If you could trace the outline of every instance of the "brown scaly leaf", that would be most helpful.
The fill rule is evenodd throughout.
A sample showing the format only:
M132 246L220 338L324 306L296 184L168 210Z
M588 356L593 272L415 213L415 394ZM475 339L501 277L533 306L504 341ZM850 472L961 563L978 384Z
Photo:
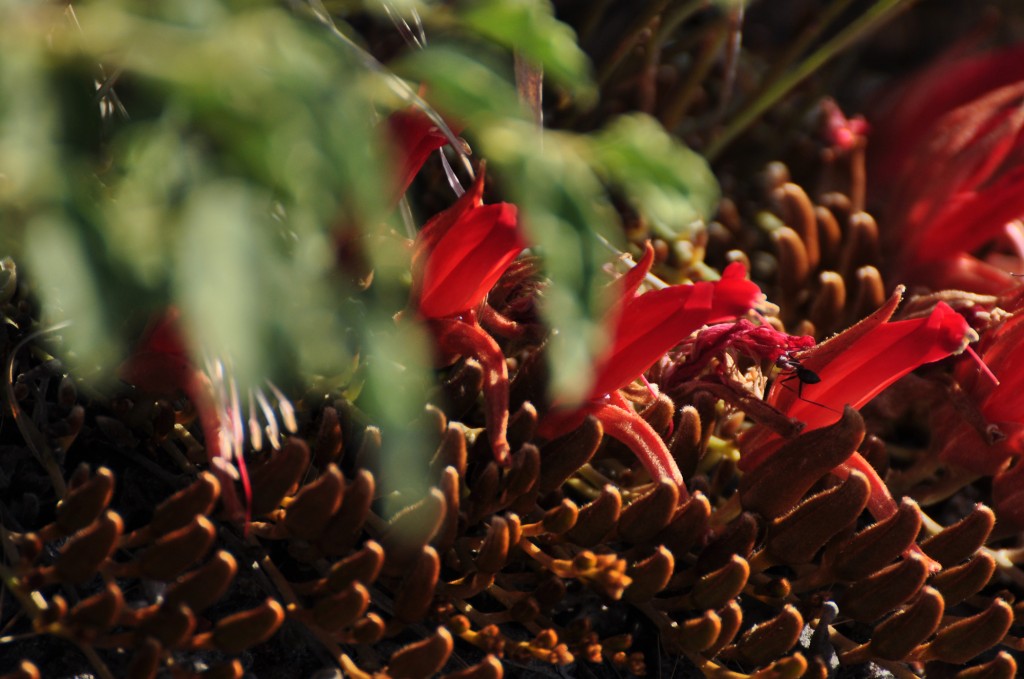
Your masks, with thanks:
M191 523L179 529L166 534L160 538L142 554L137 563L137 571L143 577L166 582L174 579L188 568L203 558L213 545L217 530L208 519L201 515L195 517Z
M271 452L265 462L253 466L249 471L252 490L252 499L251 514L254 518L265 516L278 508L285 497L293 492L298 486L309 465L310 453L308 445L303 440L290 436L285 442L281 450Z
M59 535L69 535L93 522L108 506L113 495L115 483L113 472L103 466L81 484L69 487L68 495L58 504L54 523L57 530L52 537ZM42 535L44 539L52 539L44 528Z
M679 490L675 483L663 479L657 483L652 490L626 507L622 512L617 525L619 536L628 543L641 544L650 540L669 524L674 515L679 499Z
M699 609L711 608L716 609L724 606L741 592L746 585L750 574L750 567L746 560L734 554L732 559L720 568L704 575L695 582L690 597L693 607Z
M329 556L340 556L345 554L357 541L370 510L375 490L375 481L373 475L365 470L360 470L352 481L347 483L341 506L317 540L316 545Z
M594 456L602 440L603 431L599 422L591 416L586 419L579 427L569 434L546 444L541 449L541 470L538 485L541 493L546 493L558 487Z
M441 679L503 679L503 665L495 656L490 654L478 663L462 670L441 675Z
M435 588L440 574L440 561L436 550L429 546L424 546L419 558L398 587L394 597L393 612L396 618L402 622L411 623L417 622L425 616L433 600Z
M2 675L0 679L41 679L41 675L37 667L31 662L27 660L22 660L17 668L13 672Z
M601 493L596 499L580 508L578 514L576 522L566 535L567 539L573 543L582 547L591 547L596 545L604 539L615 528L621 514L622 504L621 496L615 486L608 484L602 489Z
M813 430L784 444L772 456L770 464L763 464L742 477L740 483L740 497L744 507L760 513L769 518L775 518L790 510L820 478L849 458L857 449L865 435L864 420L856 410L847 407L839 421L832 425Z
M840 484L806 499L788 513L773 520L768 526L765 540L767 552L780 563L799 564L810 562L826 542L841 530L855 522L867 505L871 490L869 482L863 474L854 471Z
M943 597L932 587L924 587L919 597L909 606L876 626L869 643L870 652L875 656L886 660L897 661L902 660L910 655L916 647L925 641L939 628L945 608Z
M304 486L287 506L284 517L284 524L290 534L304 540L313 540L322 533L327 524L341 505L344 493L344 480L340 471L335 464L331 463L320 477L313 482Z
M897 513L859 532L851 538L839 544L836 552L831 561L831 566L837 576L846 580L859 580L888 565L907 550L914 541L920 531L922 521L921 514L916 502L909 498L902 498Z
M199 648L214 648L228 654L237 654L270 638L278 629L284 621L285 615L283 608L273 599L269 598L258 607L231 615L217 622L212 632L196 636L192 646Z
M912 553L901 561L877 572L866 578L855 583L839 598L838 603L841 611L853 619L866 622L873 621L904 603L920 590L928 576L928 568L924 558Z
M129 665L127 673L128 679L150 679L157 676L158 671L162 663L164 649L156 639L149 638L144 640L136 651Z
M361 549L346 557L334 563L319 589L337 593L346 590L354 581L369 586L376 580L381 570L385 556L383 547L375 541L370 540L365 543Z
M1005 651L1000 651L993 660L961 671L955 675L955 679L1011 679L1019 676L1017 664L1013 657Z
M72 608L69 614L68 621L72 626L98 632L111 628L117 621L124 605L124 596L117 584L110 582L99 592L82 600Z
M147 529L147 535L155 539L189 524L196 516L209 514L220 495L220 483L214 475L204 471L192 484L160 503L155 510Z
M760 666L778 658L790 650L797 642L803 626L803 618L793 605L786 605L777 616L755 626L746 632L730 649L722 652L754 666Z
M627 570L627 575L631 578L632 582L626 589L623 596L626 601L639 604L647 601L667 586L675 568L675 560L671 552L660 546L649 557L631 564Z
M337 593L333 593L317 601L312 611L312 620L317 626L329 632L337 632L349 627L365 614L370 604L370 593L360 582L353 582L345 589Z
M442 527L446 511L444 494L438 488L431 488L424 498L412 505L401 510L391 519L381 540L385 553L385 572L394 575L401 573L418 558L422 550L434 537Z
M228 552L221 550L203 566L180 577L166 589L165 599L168 603L186 605L190 610L199 613L220 600L232 582L237 572L237 563L234 557Z
M995 524L995 513L985 505L979 504L964 518L921 543L922 550L945 567L953 566L974 554L977 549L985 543Z
M939 630L934 640L928 644L918 656L922 660L938 660L954 664L963 664L995 645L1005 637L1013 622L1013 612L1011 607L1002 599L994 599L987 609L975 615L958 621Z
M448 659L454 647L453 638L446 628L438 627L434 634L427 638L404 647L392 655L387 668L388 673L396 679L424 679L433 675L440 670Z
M996 570L996 562L994 557L985 552L977 552L970 560L961 565L945 569L932 577L930 584L941 593L948 607L954 606L974 595L989 583Z
M62 548L53 569L56 579L72 584L83 584L95 576L101 565L113 552L123 531L123 523L118 513L108 510L88 526L72 536Z

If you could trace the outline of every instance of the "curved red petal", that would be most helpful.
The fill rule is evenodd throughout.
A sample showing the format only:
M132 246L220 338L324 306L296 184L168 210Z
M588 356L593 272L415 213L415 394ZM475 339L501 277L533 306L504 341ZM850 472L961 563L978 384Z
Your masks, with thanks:
M417 235L413 246L412 263L413 276L422 275L422 269L431 252L435 249L439 241L452 229L456 222L462 218L470 211L481 206L484 187L484 181L485 171L482 163L476 180L470 188L452 205L428 220Z
M749 311L762 294L754 283L738 277L744 270L733 268L728 277L716 282L700 282L690 285L678 285L645 293L639 296L623 300L616 315L611 348L599 365L590 398L596 398L620 388L638 378L662 355L704 325L733 319Z
M793 400L785 411L787 415L805 422L809 430L835 422L840 416L827 408L838 410L848 404L858 409L891 384L921 365L939 360L960 351L970 330L966 320L941 301L927 317L878 325L829 363L816 369L821 382L803 385L801 398Z
M399 156L397 160L398 168L397 196L403 195L432 152L448 144L448 139L432 121L421 111L413 109L393 113L388 117L386 124Z
M485 416L488 435L495 459L499 464L506 465L510 462L510 447L506 438L509 416L508 372L504 355L494 339L478 325L452 319L446 319L433 323L441 353L469 356L478 360L483 368L485 377L482 388L485 402Z
M464 214L438 242L426 263L420 292L419 309L422 315L429 318L440 318L472 309L480 304L508 266L526 246L519 232L516 207L508 202L475 208Z
M680 471L663 440L639 414L632 410L622 408L606 403L594 405L590 412L601 422L604 433L626 445L637 457L644 466L653 480L665 479L672 480L680 489L680 503L689 497Z

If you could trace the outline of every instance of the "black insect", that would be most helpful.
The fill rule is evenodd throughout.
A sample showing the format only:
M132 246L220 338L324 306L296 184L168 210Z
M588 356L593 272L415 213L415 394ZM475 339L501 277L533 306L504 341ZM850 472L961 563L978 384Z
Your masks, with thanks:
M788 386L787 383L793 379L797 380L798 384L796 391L798 398L812 404L834 412L838 411L826 405L803 397L802 392L804 384L817 384L821 382L821 378L817 373L803 365L800 360L793 357L788 353L784 353L776 359L776 367L783 371L791 373L779 379L779 383Z
M804 366L799 359L793 357L786 352L776 359L776 367L784 371L792 371L790 375L782 379L783 382L788 381L795 378L798 382L797 395L802 399L802 389L805 384L816 384L821 382L820 376L815 372Z

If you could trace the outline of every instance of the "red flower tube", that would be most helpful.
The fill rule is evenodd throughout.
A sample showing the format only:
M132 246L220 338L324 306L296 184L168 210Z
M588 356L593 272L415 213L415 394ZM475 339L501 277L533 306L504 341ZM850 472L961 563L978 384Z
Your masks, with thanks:
M648 242L640 262L616 282L618 297L604 322L610 326L611 347L598 363L593 385L585 403L574 408L554 410L545 417L538 430L542 436L555 439L578 426L589 413L599 418L608 434L627 445L644 465L653 479L668 478L684 489L682 475L662 440L619 394L618 390L637 379L666 352L704 325L733 319L749 311L762 295L756 284L745 279L743 265L733 264L728 267L719 281L674 286L635 295L653 263L654 251Z
M839 421L844 405L859 409L887 387L923 364L936 361L961 351L974 334L963 317L941 301L927 317L895 322L888 321L902 297L900 289L878 311L842 333L798 356L802 366L816 374L821 381L814 384L804 384L800 395L788 384L776 379L766 400L789 417L803 421L807 432ZM750 471L767 462L783 441L779 435L764 427L754 427L741 438L741 470ZM872 467L857 453L834 472L843 477L853 468L866 474L873 488L869 509L878 520L896 512L897 507L884 484Z
M1001 521L1009 521L1024 528L1024 467L1021 463L1024 455L1024 373L1020 369L1021 346L1024 341L1024 315L1020 315L1019 300L1009 308L1015 312L1013 316L984 335L978 350L980 357L999 381L980 373L971 361L963 361L956 367L955 376L964 397L942 403L932 416L934 443L939 459L978 475L992 477L993 504Z
M887 207L880 222L890 232L900 279L926 284L936 289L955 288L994 295L1015 284L995 257L991 262L975 259L974 254L984 245L1003 239L1017 251L1009 266L1018 266L1023 255L1020 237L1005 238L1007 225L1024 216L1024 105L1024 45L969 58L946 57L906 82L893 97L890 108L873 121L874 133L869 155L873 194Z
M413 109L393 112L385 123L399 156L397 160L398 180L396 197L404 194L432 152L450 143L448 139L440 129L420 110Z
M520 232L516 205L505 203L482 205L485 169L481 164L476 182L456 203L428 221L415 240L412 261L413 277L412 302L420 317L427 321L436 339L439 362L446 365L463 356L471 356L479 360L485 372L484 390L488 434L495 457L501 463L508 462L510 450L505 436L508 419L508 374L504 356L496 342L477 322L477 312L485 302L487 294L504 272L527 245Z

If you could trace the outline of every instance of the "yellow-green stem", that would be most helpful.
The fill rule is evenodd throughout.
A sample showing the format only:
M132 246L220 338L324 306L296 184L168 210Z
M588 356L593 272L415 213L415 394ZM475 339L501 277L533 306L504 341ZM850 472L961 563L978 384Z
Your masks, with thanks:
M709 145L704 155L712 161L718 157L724 149L730 143L784 96L805 79L853 44L869 35L911 5L915 0L879 0L872 7L838 34L809 56L795 68L777 81L746 107L726 127Z

